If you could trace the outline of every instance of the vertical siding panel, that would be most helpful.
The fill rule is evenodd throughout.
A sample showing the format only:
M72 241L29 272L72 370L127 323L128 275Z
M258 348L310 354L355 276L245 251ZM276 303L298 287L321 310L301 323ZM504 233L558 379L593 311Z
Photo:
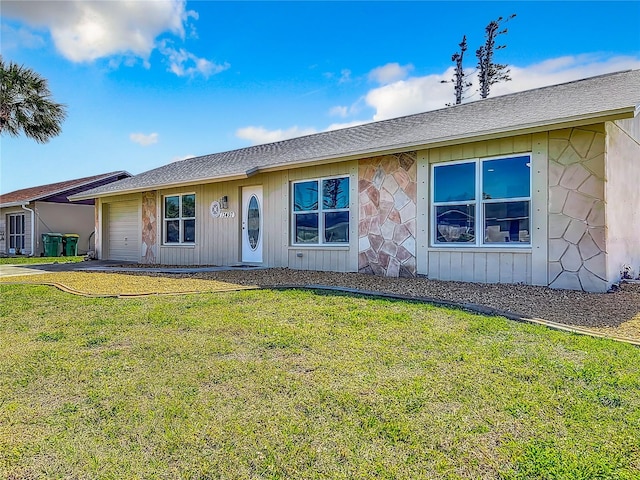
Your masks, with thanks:
M498 283L500 280L500 253L486 253L486 267L487 283Z
M469 144L464 144L462 147L462 159L468 159L477 156L475 145L474 143L467 143Z
M463 147L460 145L450 146L450 159L453 160L458 160L464 158L463 155Z
M438 252L432 251L428 253L428 278L435 279L439 279L439 256Z
M462 281L462 252L452 252L450 256L450 269L451 267L450 279L456 281Z
M421 275L428 274L429 254L428 255L429 235L429 203L428 199L429 191L429 160L430 150L418 151L417 178L417 191L416 242L416 251L417 273Z
M513 260L514 254L510 253L500 253L500 260L499 283L513 283Z
M531 151L531 135L522 135L514 138L513 145L513 151L518 153Z
M548 197L549 193L548 178L548 132L532 135L532 163L531 167L532 179L530 232L531 236L531 284L548 286Z
M462 252L462 275L461 280L468 282L473 282L474 278L474 253L468 252Z
M513 153L513 137L507 137L499 140L499 145L500 153L503 154L509 154Z
M289 258L288 254L289 250L291 232L290 227L290 201L289 184L290 180L288 171L283 172L278 180L282 198L280 222L280 229L281 234L279 239L278 256L276 263L277 266L289 266Z
M481 141L483 142L478 142L474 144L475 146L475 157L479 157L479 158L488 156L489 152L488 141Z
M487 152L486 152L488 156L497 155L501 154L500 153L500 145L499 140L489 140L487 143Z
M474 253L474 282L487 283L487 264L487 253Z
M448 252L441 252L439 258L439 264L440 280L451 280L451 254Z
M527 254L514 254L513 269L513 283L528 283L527 274L528 264L528 258L531 256Z

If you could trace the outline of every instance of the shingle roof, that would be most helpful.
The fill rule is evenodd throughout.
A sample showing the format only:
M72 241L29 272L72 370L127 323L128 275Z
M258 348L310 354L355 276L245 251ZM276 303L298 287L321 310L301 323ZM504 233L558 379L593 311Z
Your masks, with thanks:
M101 196L181 184L218 181L230 178L247 176L265 169L285 168L303 164L364 156L390 151L398 151L468 141L496 134L515 134L519 132L540 130L573 122L585 124L612 118L633 117L640 103L640 69L593 77L582 80L477 101L438 110L331 131L230 151L197 157L169 164L111 184L94 189L72 198L85 198L89 195Z
M0 207L4 207L43 199L64 194L67 192L72 193L79 188L86 186L86 190L94 187L96 183L113 178L124 176L130 177L130 173L123 171L117 171L108 173L44 185L26 188L0 195Z

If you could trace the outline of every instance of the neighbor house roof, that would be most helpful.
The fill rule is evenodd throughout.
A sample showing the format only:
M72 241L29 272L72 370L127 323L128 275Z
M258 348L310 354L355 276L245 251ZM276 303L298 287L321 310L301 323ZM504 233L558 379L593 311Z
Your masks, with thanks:
M491 138L501 135L513 135L636 116L640 102L640 69L593 77L582 80L486 99L429 112L412 115L235 150L192 158L172 163L108 185L73 196L72 200L175 186L244 178L260 172L359 158L366 156L461 143Z
M125 171L118 171L86 177L33 187L18 190L0 195L0 208L23 205L35 201L59 201L66 202L69 195L80 193L86 190L92 189L121 179L131 177L131 174Z

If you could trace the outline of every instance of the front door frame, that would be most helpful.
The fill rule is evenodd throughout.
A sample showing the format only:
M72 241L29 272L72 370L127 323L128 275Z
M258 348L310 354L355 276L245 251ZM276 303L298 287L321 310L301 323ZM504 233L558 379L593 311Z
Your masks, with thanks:
M242 194L241 249L241 258L242 262L255 263L263 263L264 230L263 189L262 185L254 185L256 186L242 187ZM257 203L259 218L257 227L258 227L257 241L254 237L250 238L249 232L255 233L255 229L256 225L250 225L248 214L249 206L253 197L255 197Z

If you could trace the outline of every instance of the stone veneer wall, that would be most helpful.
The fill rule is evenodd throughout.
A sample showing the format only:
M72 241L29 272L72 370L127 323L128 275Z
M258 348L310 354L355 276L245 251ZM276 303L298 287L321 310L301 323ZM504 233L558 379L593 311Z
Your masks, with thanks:
M156 216L157 208L156 196L155 192L146 192L142 194L142 251L141 253L142 263L151 264L156 264L157 246L157 220Z
M358 185L359 199L359 247L358 266L359 272L392 277L412 277L416 275L416 250L417 158L416 152L408 152L360 160Z
M608 287L606 268L605 221L605 203L604 192L605 178L604 159L605 137L602 125L549 131L549 239L548 261L549 285L553 288L575 289L589 291L606 291Z

